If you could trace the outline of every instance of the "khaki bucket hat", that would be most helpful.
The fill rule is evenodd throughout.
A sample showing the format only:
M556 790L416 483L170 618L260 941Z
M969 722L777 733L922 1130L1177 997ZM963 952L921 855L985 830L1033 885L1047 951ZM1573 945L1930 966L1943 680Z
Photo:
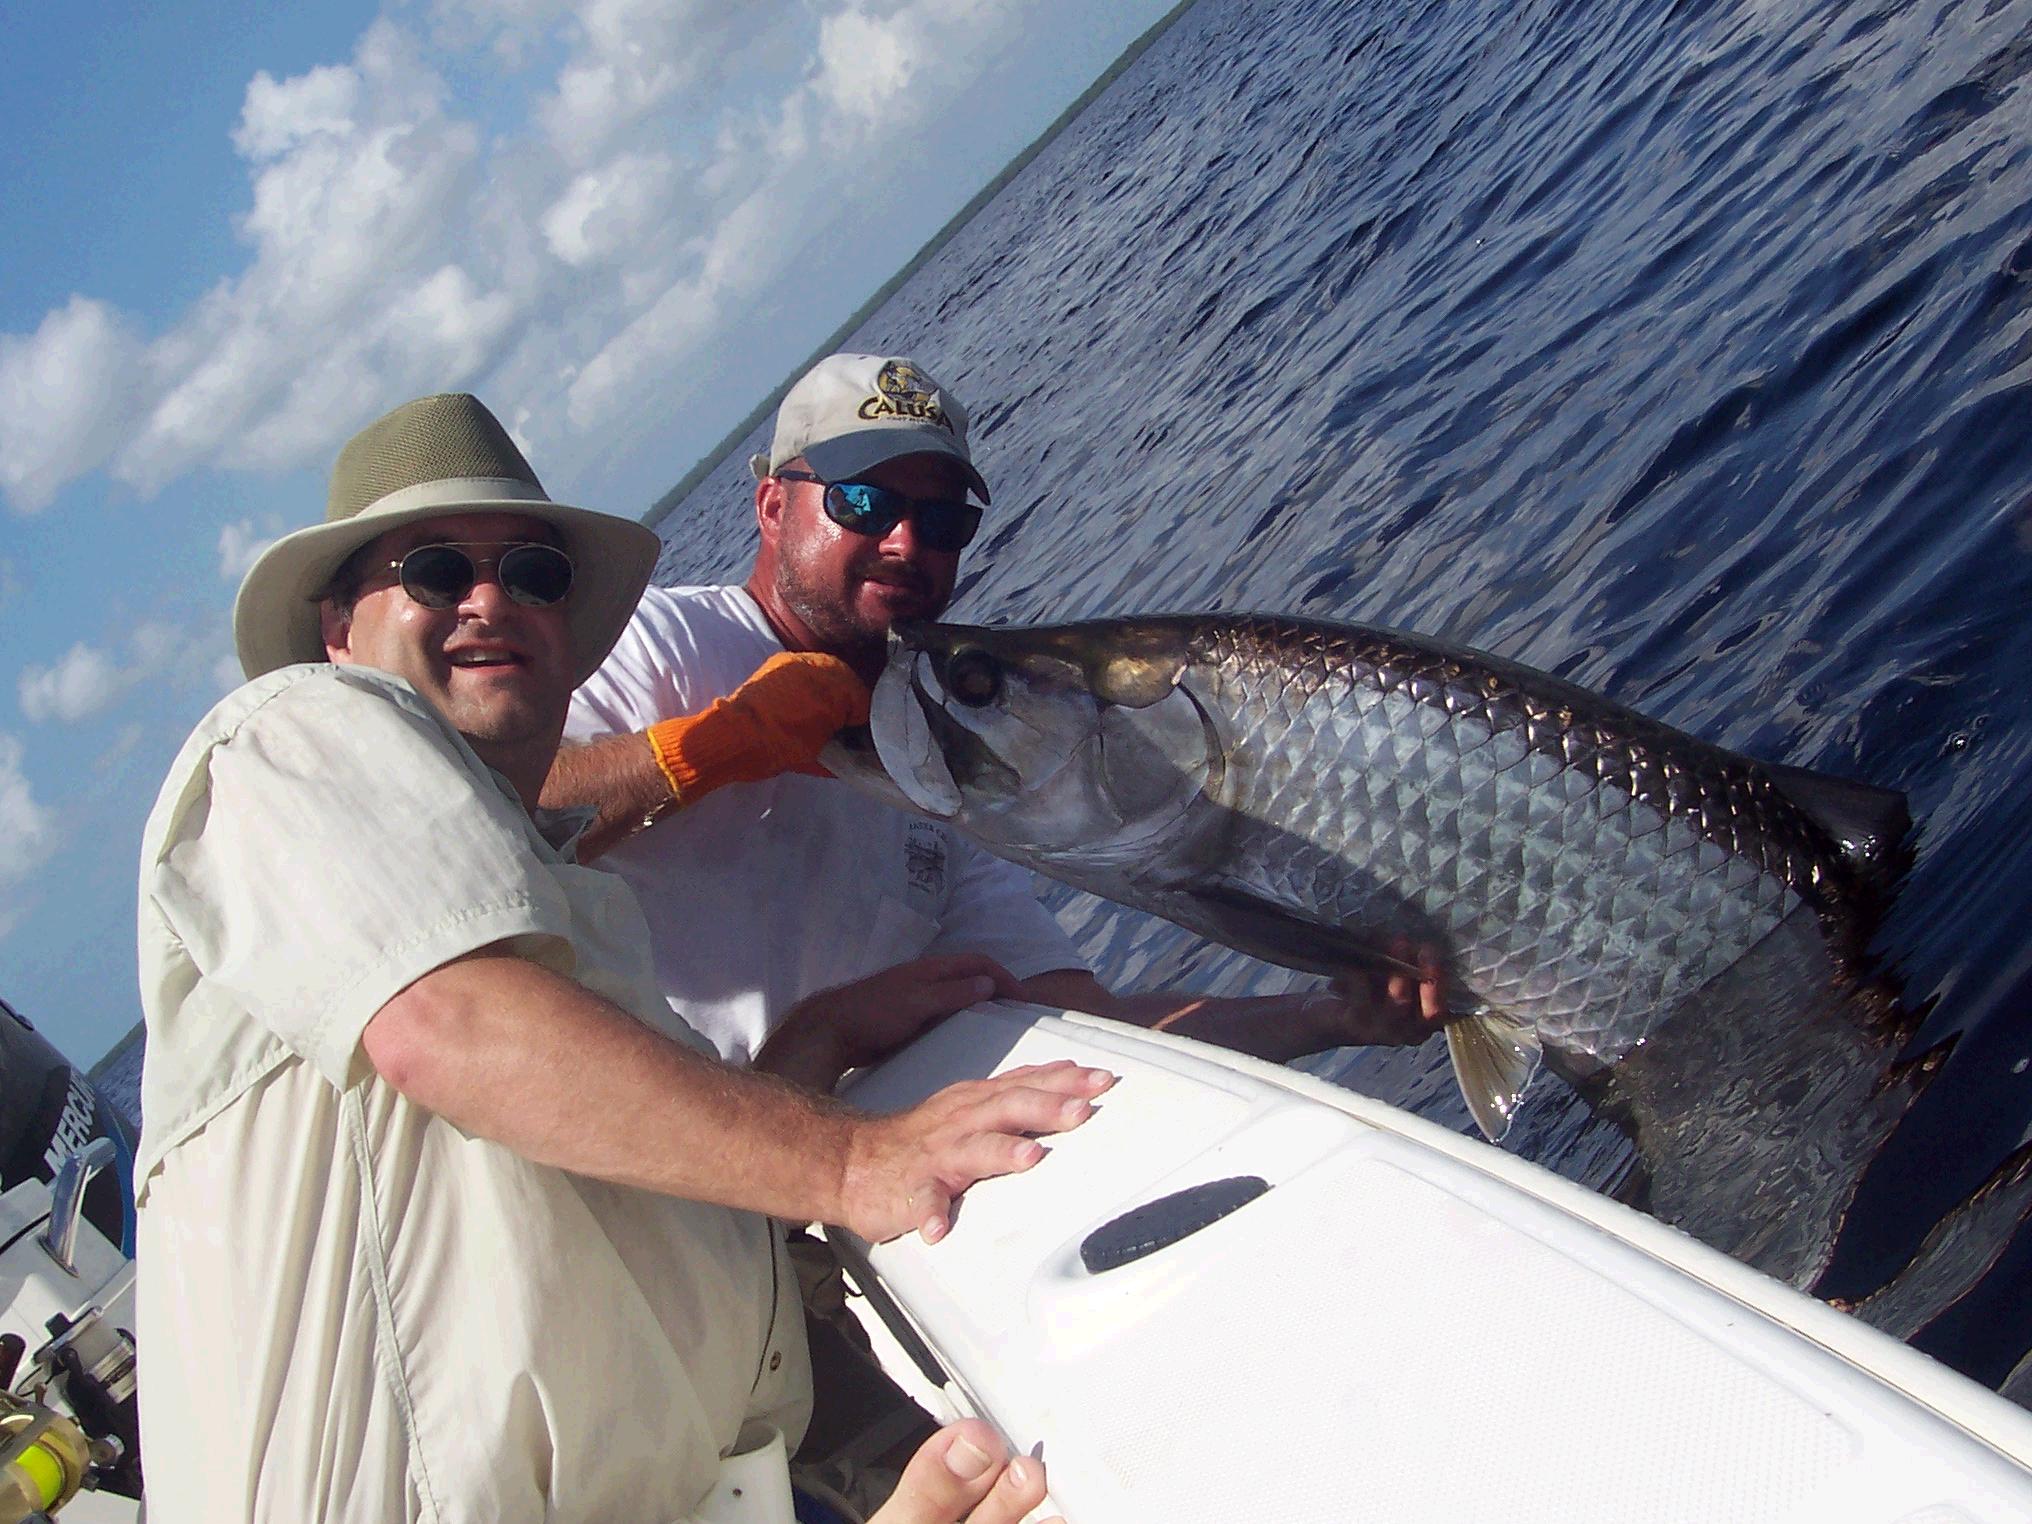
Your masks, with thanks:
M263 552L244 578L234 605L234 635L241 668L250 679L288 664L326 661L316 600L349 556L387 531L422 520L469 512L513 512L555 527L574 566L573 588L563 606L575 666L574 683L582 682L598 668L631 617L661 552L660 540L639 522L551 501L524 456L492 413L470 394L440 394L406 403L360 431L344 446L332 471L325 522L287 535Z

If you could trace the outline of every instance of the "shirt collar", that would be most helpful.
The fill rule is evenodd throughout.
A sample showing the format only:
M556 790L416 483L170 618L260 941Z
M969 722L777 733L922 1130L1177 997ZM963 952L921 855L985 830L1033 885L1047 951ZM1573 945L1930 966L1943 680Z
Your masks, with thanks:
M567 861L576 861L578 842L599 816L597 806L579 805L555 809L539 808L531 814L532 822L540 835Z

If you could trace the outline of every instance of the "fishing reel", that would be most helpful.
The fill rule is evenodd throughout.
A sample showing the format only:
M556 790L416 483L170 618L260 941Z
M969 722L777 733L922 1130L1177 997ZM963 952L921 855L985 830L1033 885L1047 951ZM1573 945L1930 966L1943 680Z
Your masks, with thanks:
M135 1349L125 1332L110 1325L94 1306L72 1319L60 1315L50 1320L51 1338L21 1371L25 1341L15 1334L0 1335L0 1524L28 1524L54 1515L84 1490L103 1491L138 1499L141 1493L135 1385Z
M13 1524L48 1518L81 1491L94 1466L93 1444L74 1420L9 1391L0 1394L0 1497L0 1521Z
M85 1201L94 1179L116 1166L119 1152L113 1139L98 1136L60 1158L47 1190L35 1179L24 1180L0 1197L0 1219L22 1223L0 1247L0 1286L10 1327L0 1334L0 1524L26 1524L46 1520L87 1491L138 1500L142 1492L134 1341L113 1319L131 1306L135 1266L88 1225ZM39 1321L48 1336L30 1357L27 1343ZM96 1519L108 1517L101 1507L89 1511Z

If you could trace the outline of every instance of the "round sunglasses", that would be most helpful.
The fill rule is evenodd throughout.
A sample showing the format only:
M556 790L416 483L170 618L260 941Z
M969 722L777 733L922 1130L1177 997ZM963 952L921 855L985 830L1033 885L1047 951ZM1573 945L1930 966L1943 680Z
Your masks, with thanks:
M954 553L966 547L978 530L983 509L962 499L918 498L874 484L859 482L829 482L806 471L777 471L778 479L814 483L824 488L823 506L829 520L852 533L878 538L886 535L907 516L912 520L918 537L928 549Z
M394 570L406 595L420 606L438 610L454 607L468 597L478 580L481 568L492 566L502 591L513 601L524 606L544 607L561 603L570 592L574 573L573 563L562 550L544 543L513 543L500 548L498 555L476 556L467 552L491 546L490 542L438 542L415 547L398 560L387 562L384 569Z

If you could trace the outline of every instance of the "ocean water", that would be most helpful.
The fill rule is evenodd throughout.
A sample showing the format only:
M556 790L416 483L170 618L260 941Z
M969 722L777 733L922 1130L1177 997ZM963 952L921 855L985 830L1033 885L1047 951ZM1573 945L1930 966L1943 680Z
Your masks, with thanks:
M969 403L995 502L964 568L954 618L1010 624L1160 610L1271 609L1440 634L1550 670L1733 749L1906 790L1919 826L1914 866L1875 940L1871 999L1728 991L1646 1060L1677 1108L1657 1137L1675 1174L1653 1207L2022 1398L2032 1387L2032 1254L2022 1149L2032 1128L2032 875L2025 871L2032 797L2032 2L1393 0L1202 0L853 336L848 347L913 353ZM1296 980L1165 925L1052 888L1048 896L1106 981L1272 991ZM663 523L662 582L738 579L753 550L745 459L763 440L746 440ZM1629 1178L1630 1144L1555 1082L1540 1080L1510 1146L1603 1188ZM1329 1054L1318 1070L1466 1130L1439 1043L1414 1052ZM1747 1220L1805 1226L1783 1252Z

